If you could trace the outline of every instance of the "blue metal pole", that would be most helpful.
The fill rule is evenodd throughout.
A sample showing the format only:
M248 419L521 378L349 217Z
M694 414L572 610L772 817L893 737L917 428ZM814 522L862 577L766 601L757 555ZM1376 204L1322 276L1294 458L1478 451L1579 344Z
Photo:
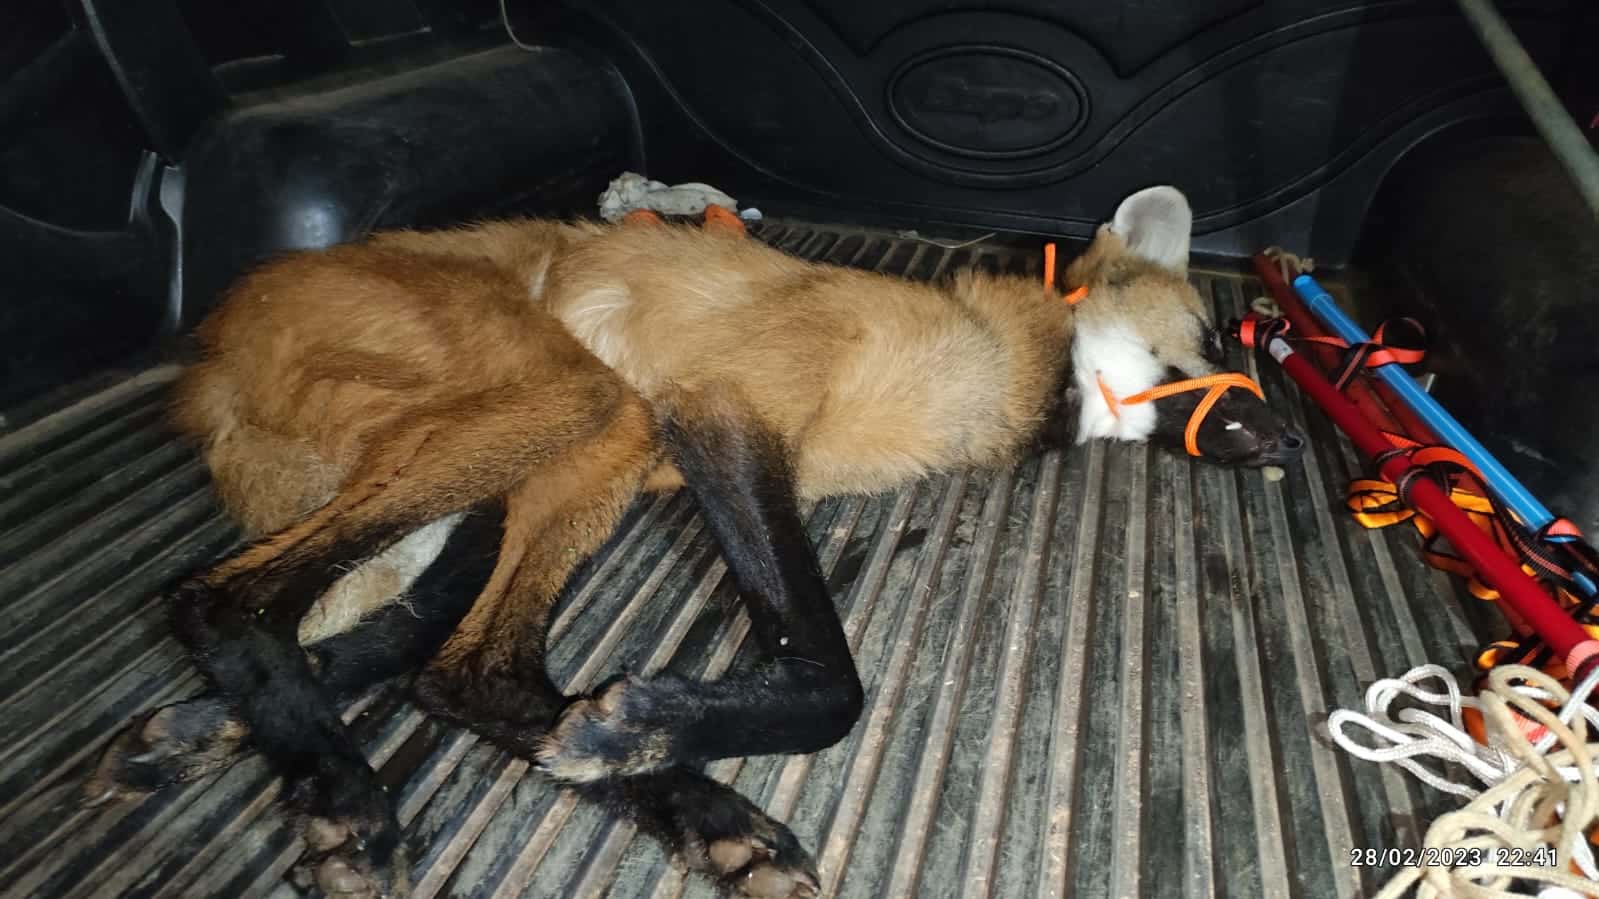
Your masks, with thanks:
M1405 401L1429 427L1447 443L1467 457L1488 481L1487 485L1529 529L1537 530L1555 519L1553 514L1534 497L1511 473L1446 410L1417 384L1399 364L1392 363L1374 367L1373 371ZM1294 289L1305 301L1314 315L1342 339L1352 345L1370 341L1369 335L1340 309L1331 295L1309 275L1302 274L1293 279ZM1577 574L1578 584L1591 596L1599 590L1587 577Z

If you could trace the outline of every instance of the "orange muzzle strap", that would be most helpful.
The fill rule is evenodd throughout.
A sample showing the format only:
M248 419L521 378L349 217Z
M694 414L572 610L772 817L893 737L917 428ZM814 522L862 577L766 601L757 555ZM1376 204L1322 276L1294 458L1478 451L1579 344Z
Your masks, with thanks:
M1183 393L1201 390L1207 391L1195 408L1189 419L1184 434L1185 448L1189 455L1196 457L1201 455L1197 441L1199 429L1205 419L1226 392L1234 387L1245 389L1264 401L1263 391L1254 380L1240 373L1228 372L1187 379L1157 386L1121 399L1117 400L1101 378L1098 384L1114 415L1117 405L1133 405L1157 400Z

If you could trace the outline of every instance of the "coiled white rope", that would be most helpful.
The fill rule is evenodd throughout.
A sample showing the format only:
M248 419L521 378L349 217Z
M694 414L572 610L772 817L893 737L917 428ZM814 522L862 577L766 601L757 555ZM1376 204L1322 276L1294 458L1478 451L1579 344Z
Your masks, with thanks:
M1376 897L1394 899L1414 891L1418 899L1535 896L1545 899L1599 896L1599 870L1584 834L1599 818L1599 737L1599 712L1587 703L1599 680L1598 667L1571 692L1542 671L1524 666L1507 666L1490 671L1487 688L1475 698L1463 696L1453 675L1438 665L1423 665L1400 678L1377 681L1366 693L1366 713L1338 709L1327 720L1332 739L1345 750L1365 760L1395 763L1437 789L1472 800L1463 808L1437 818L1427 831L1417 865L1401 870ZM1466 731L1463 712L1473 708L1482 715L1489 745L1477 744ZM1505 853L1530 860L1553 849L1555 865L1514 865L1502 863ZM1451 763L1467 772L1486 789L1452 779ZM1517 880L1537 886L1537 894L1511 891ZM1355 739L1352 731L1364 731L1370 744ZM1400 698L1412 700L1403 708L1391 710ZM1574 863L1584 876L1571 872Z

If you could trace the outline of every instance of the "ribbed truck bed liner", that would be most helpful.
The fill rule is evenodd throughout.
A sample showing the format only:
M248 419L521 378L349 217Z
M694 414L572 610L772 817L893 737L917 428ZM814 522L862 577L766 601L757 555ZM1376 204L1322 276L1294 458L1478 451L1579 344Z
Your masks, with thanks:
M814 756L748 758L709 767L788 824L816 856L829 894L844 897L1348 897L1371 893L1387 872L1351 865L1351 850L1414 845L1420 829L1449 804L1399 774L1346 758L1322 736L1328 710L1359 704L1366 683L1428 661L1460 667L1479 642L1456 586L1415 559L1413 535L1363 530L1342 511L1342 486L1359 470L1352 452L1269 363L1258 373L1270 400L1308 431L1313 451L1282 480L1206 466L1147 447L1097 443L1024 461L1012 471L952 473L889 495L826 500L809 512L810 532L835 591L869 696L864 716L845 742ZM135 712L200 692L203 684L168 631L159 589L172 578L225 552L237 539L193 453L166 430L161 417L175 369L160 366L0 438L0 897L293 897L284 875L302 852L293 824L275 801L281 785L255 756L224 773L138 801L84 810L75 791L104 744ZM395 796L413 848L416 897L706 897L711 888L677 868L655 844L530 772L526 763L421 713L397 687L374 689L346 714ZM553 630L551 659L559 683L578 691L625 667L719 674L745 650L747 621L689 498L643 500L569 593ZM757 235L802 256L927 278L968 263L1036 273L1037 251L989 243L953 249L879 231L768 221ZM1194 278L1222 320L1241 314L1260 286L1237 275L1200 272Z

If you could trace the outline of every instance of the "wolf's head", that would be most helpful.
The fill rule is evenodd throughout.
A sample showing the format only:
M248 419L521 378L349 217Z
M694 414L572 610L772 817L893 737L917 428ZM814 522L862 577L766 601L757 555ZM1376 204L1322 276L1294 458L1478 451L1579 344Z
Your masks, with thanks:
M1260 398L1254 385L1241 377L1218 379L1225 356L1220 337L1199 294L1187 279L1192 214L1185 197L1176 188L1161 186L1141 190L1124 200L1111 221L1101 226L1091 246L1067 268L1066 285L1087 290L1075 306L1076 322L1068 389L1078 392L1079 441L1097 437L1149 441L1188 452L1213 463L1249 466L1287 463L1300 457L1304 441Z

